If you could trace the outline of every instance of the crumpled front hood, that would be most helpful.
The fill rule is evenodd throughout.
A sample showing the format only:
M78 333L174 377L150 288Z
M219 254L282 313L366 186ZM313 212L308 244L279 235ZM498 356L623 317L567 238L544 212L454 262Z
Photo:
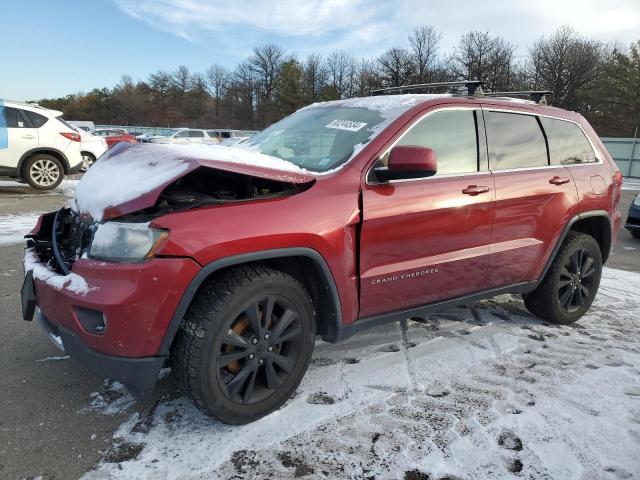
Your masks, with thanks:
M289 183L300 184L312 182L315 176L291 163L277 158L247 150L216 145L175 145L119 143L103 155L89 170L78 184L70 208L81 214L88 214L96 221L104 221L153 206L164 189L172 183L200 167L204 167Z

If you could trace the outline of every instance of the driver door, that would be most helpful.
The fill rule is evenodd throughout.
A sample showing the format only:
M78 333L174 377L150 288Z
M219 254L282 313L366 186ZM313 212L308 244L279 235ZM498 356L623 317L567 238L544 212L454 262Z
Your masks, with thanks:
M363 222L361 234L360 263L361 298L360 317L368 317L454 298L484 289L489 261L489 247L493 218L495 197L493 176L488 170L483 122L480 108L451 107L430 112L414 123L393 145L415 145L431 148L436 154L438 172L432 177L383 182L376 180L375 173L370 171L363 189ZM389 149L376 163L382 166L388 159Z

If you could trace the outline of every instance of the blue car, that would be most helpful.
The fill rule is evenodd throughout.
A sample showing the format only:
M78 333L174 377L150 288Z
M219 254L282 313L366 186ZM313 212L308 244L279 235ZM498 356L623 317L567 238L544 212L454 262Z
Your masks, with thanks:
M632 203L629 210L627 221L625 227L628 231L629 230L634 237L640 239L640 194L638 194Z

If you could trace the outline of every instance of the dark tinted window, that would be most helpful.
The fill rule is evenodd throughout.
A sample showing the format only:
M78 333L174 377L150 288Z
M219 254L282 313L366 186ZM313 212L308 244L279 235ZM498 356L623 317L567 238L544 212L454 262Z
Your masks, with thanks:
M220 135L223 138L231 138L231 133L229 132L221 132Z
M202 131L198 131L192 130L193 131L189 131L189 137L196 138L200 138L204 137L204 135Z
M47 117L31 111L23 110L22 113L26 115L29 120L34 128L40 128L48 121Z
M27 126L24 121L24 120L20 114L18 109L13 108L9 107L4 108L5 113L6 125L9 128L26 128Z
M495 112L486 112L485 115L490 156L491 169L497 170L502 169L522 168L548 165L546 145L543 133L536 117L529 115Z
M431 148L435 152L438 166L437 175L445 174L475 172L478 168L478 156L475 112L471 110L460 110L437 112L427 116L412 127L400 140L396 145L413 145ZM383 164L388 163L388 154L381 159Z
M556 165L568 165L586 163L592 163L597 161L593 150L583 131L576 124L566 121L556 119L544 118L543 116L542 121L548 140L551 160L551 164Z

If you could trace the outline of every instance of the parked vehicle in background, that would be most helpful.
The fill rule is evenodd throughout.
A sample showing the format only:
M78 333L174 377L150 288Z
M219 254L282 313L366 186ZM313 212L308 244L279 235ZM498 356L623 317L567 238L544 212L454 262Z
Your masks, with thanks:
M163 136L158 134L150 133L143 133L145 134L136 135L136 139L141 143L149 143L151 138L160 138Z
M62 112L43 108L34 104L0 100L0 176L5 176L24 179L29 185L38 190L51 190L61 183L64 176L79 171L82 165L80 146L81 137L71 126L63 121Z
M119 129L113 128L111 129L96 129L91 131L90 133L97 136L105 138L108 148L110 148L114 145L120 142L134 143L138 142L137 138L133 135L129 134L125 129Z
M157 136L149 137L149 143L166 144L218 144L219 140L215 137L211 137L205 130L201 129L180 128L172 130L163 136Z
M225 145L230 146L237 144L246 139L251 137L259 132L256 131L242 130L220 129L213 129L211 130L207 130L208 135L213 138L217 138L220 142Z
M108 148L107 142L104 137L100 137L82 129L82 128L72 124L69 125L81 136L81 153L83 161L81 172L86 172L93 164Z
M199 408L227 423L248 423L281 407L296 390L310 362L316 335L334 343L368 327L409 318L505 293L522 294L528 310L545 321L571 325L588 311L597 293L603 268L620 225L621 173L588 122L579 114L528 101L470 95L389 95L319 103L296 112L233 149L223 147L166 149L150 145L118 145L97 176L90 170L80 182L71 208L43 215L26 242L23 318L36 316L51 339L94 372L141 389L153 387L167 358L179 383ZM105 178L125 178L130 190Z
M88 132L95 129L95 125L94 122L90 121L86 121L70 120L68 123L75 126L84 131Z
M626 223L625 228L630 231L630 232L634 238L640 239L640 194L638 194L630 206Z

